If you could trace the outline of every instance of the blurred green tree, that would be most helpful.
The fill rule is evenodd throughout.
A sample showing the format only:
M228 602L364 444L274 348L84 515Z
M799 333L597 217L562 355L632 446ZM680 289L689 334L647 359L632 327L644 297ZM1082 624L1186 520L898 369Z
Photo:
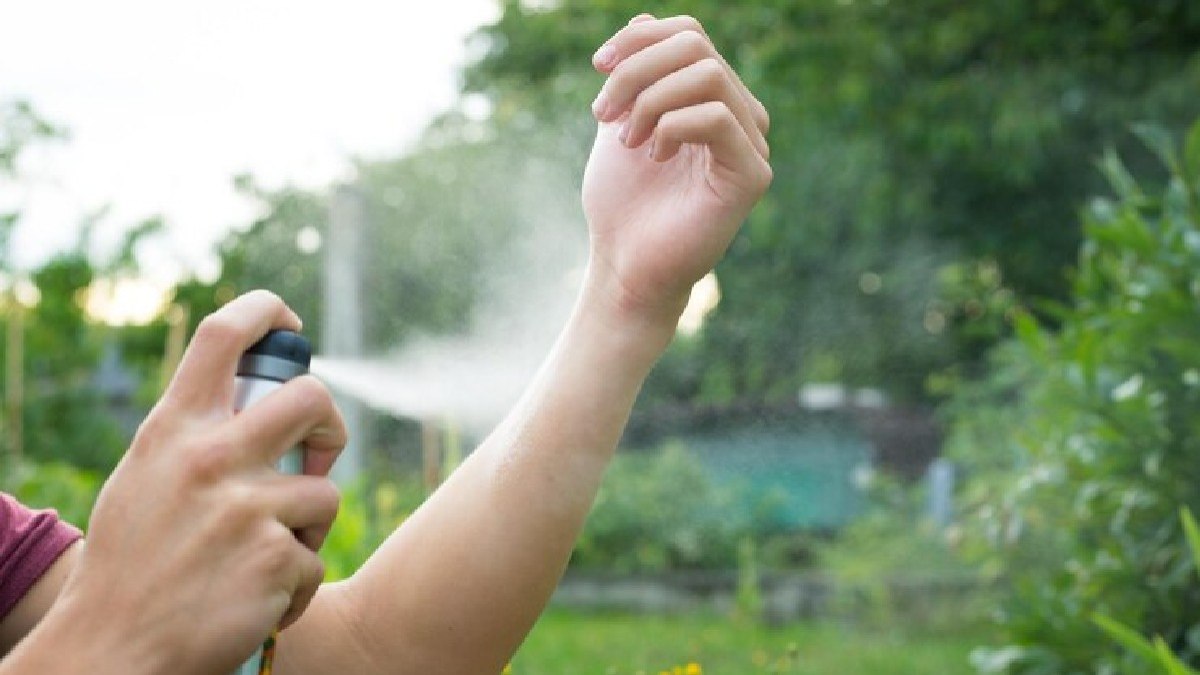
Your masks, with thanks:
M1182 152L1162 129L1143 128L1142 135L1171 172L1164 188L1137 182L1112 152L1102 162L1115 198L1093 200L1084 217L1084 236L1069 301L1059 310L1054 328L1025 315L1018 321L1018 338L996 352L992 377L960 391L952 406L949 452L974 470L964 495L968 525L993 572L1004 575L1014 591L1000 614L1010 645L977 652L973 660L982 672L1010 673L1145 672L1145 663L1105 641L1091 617L1097 612L1142 634L1159 635L1190 665L1200 665L1200 587L1176 513L1200 505L1200 425L1194 412L1200 404L1200 314L1196 310L1200 256L1200 123L1195 125Z
M1148 162L1131 147L1128 124L1146 118L1178 130L1200 110L1193 93L1200 82L1200 62L1193 47L1200 36L1200 9L1188 0L1048 2L1037 0L991 0L971 3L925 0L901 3L806 0L733 4L709 0L675 0L652 8L660 16L682 13L701 17L710 36L772 112L775 185L719 269L724 299L706 327L690 384L675 377L674 391L711 398L789 398L804 380L829 379L883 386L899 397L922 398L927 374L951 364L975 365L1006 324L992 312L1010 307L998 284L956 286L947 300L937 270L951 263L971 278L987 272L1026 304L1037 298L1063 298L1067 288L1065 272L1080 238L1073 213L1099 186L1090 167L1097 148L1116 146L1139 168ZM501 18L475 36L480 58L465 72L465 89L490 98L499 132L557 122L570 110L582 111L601 82L588 57L611 33L646 6L634 0L537 2L505 1Z
M158 366L162 342L124 339L126 332L97 324L85 311L86 293L99 276L137 272L135 250L139 242L162 229L162 221L151 218L132 227L109 260L95 261L94 227L107 213L102 209L81 221L75 244L29 271L15 268L9 245L11 231L19 224L22 214L16 209L0 217L0 272L3 276L1 363L20 367L20 377L5 376L6 411L3 440L8 457L18 453L38 464L56 462L105 473L117 462L128 440L128 433L113 416L94 380L105 345L121 346L134 369L144 373ZM22 175L21 156L32 146L66 136L66 132L44 119L27 102L0 102L0 184L7 194L17 195L28 178ZM16 488L39 483L18 478L31 472L16 466L11 474L18 477ZM91 485L92 478L77 479L75 485ZM127 333L138 336L143 329L130 328ZM53 476L71 473L64 469Z

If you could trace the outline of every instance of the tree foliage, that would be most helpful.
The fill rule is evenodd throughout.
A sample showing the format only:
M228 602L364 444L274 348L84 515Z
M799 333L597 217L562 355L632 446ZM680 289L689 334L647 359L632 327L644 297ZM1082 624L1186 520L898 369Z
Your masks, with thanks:
M1145 118L1179 130L1200 108L1194 96L1200 68L1193 46L1200 31L1200 11L1187 0L1051 2L1032 0L869 2L802 0L734 4L705 0L675 0L654 7L660 16L682 13L702 18L709 35L772 112L775 185L719 269L724 300L711 319L696 357L706 365L680 393L712 399L790 397L803 380L839 379L858 384L882 384L900 397L923 397L926 375L949 365L975 364L1004 324L991 312L1009 305L985 285L974 295L956 285L948 300L938 270L952 264L951 279L993 269L1021 301L1065 296L1066 270L1080 238L1074 215L1077 205L1100 188L1090 164L1099 147L1129 148L1128 123ZM477 36L483 57L466 71L466 88L493 98L498 120L553 124L573 106L580 111L601 83L588 64L591 51L645 6L633 0L598 3L564 0L547 7L509 0L499 21Z
M81 222L74 245L29 270L14 267L8 238L23 216L18 209L0 217L0 313L0 360L6 367L3 443L6 458L18 453L35 463L61 463L58 468L47 469L45 481L27 467L7 465L8 482L1 486L21 494L52 494L56 486L80 498L71 500L70 515L76 515L80 505L88 502L86 486L96 481L83 473L72 478L70 466L106 473L115 464L126 446L129 430L119 425L94 378L105 349L124 349L127 365L141 373L156 370L162 347L161 339L145 341L143 335L155 329L130 328L120 332L99 324L85 312L86 294L98 276L136 272L135 248L142 239L161 230L162 221L151 218L131 228L110 260L96 260L93 235L97 221L107 213L103 209ZM22 156L33 146L66 136L65 132L39 115L28 103L19 101L0 103L0 193L17 196L30 180L22 171ZM20 369L19 378L7 372L11 350L19 350L11 359ZM11 423L19 413L19 432ZM136 405L136 401L123 401L122 405Z
M1084 237L1068 302L1057 312L1055 329L1024 315L1019 321L1019 339L999 352L993 378L964 391L956 402L951 450L977 473L968 493L973 529L986 544L996 571L1007 576L1015 592L1001 615L1012 645L976 654L977 665L987 672L1040 673L1141 672L1144 664L1105 641L1091 617L1098 612L1143 634L1159 635L1192 666L1200 662L1200 586L1176 515L1181 506L1195 510L1200 502L1200 425L1194 412L1200 404L1200 288L1195 275L1200 263L1200 126L1194 126L1181 153L1164 131L1147 128L1141 134L1171 172L1164 186L1136 181L1112 152L1101 163L1115 196L1092 201L1084 216Z

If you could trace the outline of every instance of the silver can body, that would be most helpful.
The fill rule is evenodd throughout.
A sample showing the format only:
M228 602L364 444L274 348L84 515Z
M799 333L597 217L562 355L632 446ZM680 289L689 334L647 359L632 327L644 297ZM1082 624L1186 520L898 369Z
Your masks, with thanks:
M238 376L235 380L235 391L234 408L235 412L240 412L256 403L279 388L283 383L275 380L262 378ZM303 448L292 448L279 459L276 466L277 470L285 474L298 475L303 473Z
M235 390L234 411L240 412L253 405L281 387L284 383L273 379L239 376L235 380ZM278 461L275 468L282 473L297 475L303 473L304 463L304 449L298 447L288 450ZM232 673L232 675L259 675L262 657L261 646L245 663Z

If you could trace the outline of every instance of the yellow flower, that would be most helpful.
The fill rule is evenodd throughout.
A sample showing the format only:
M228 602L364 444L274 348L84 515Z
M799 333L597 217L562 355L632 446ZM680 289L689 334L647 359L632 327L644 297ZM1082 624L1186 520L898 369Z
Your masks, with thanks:
M684 670L684 675L702 675L702 671L701 667L698 663L692 662L687 664L686 668Z

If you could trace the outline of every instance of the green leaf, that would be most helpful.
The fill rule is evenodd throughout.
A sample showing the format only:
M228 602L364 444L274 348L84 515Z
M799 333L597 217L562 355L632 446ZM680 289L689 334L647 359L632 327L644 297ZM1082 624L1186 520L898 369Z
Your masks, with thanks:
M1105 176L1114 192L1121 200L1139 204L1144 201L1145 196L1137 182L1127 169L1115 151L1110 148L1105 151L1099 163L1099 169Z
M1164 667L1169 675L1197 675L1197 671L1193 670L1181 661L1170 649L1161 637L1155 637L1154 644L1159 663Z
M1198 526L1191 511L1186 507L1181 508L1181 519L1184 530L1191 552L1194 564L1197 566L1197 570L1200 571L1200 526Z
M1037 352L1041 351L1045 348L1046 337L1035 317L1026 312L1017 312L1014 317L1013 321L1016 334L1022 343Z
M1200 120L1191 127L1185 141L1184 152L1184 164L1185 174L1192 183L1200 182ZM1200 188L1198 185L1191 185L1193 189Z
M1156 155L1171 172L1176 174L1180 173L1181 168L1178 155L1176 151L1176 143L1169 132L1160 125L1141 123L1133 125L1132 129L1134 134Z
M1185 192L1192 206L1194 218L1200 219L1200 195L1200 121L1197 121L1191 128L1185 140L1183 165L1181 173L1185 186Z
M1092 618L1093 622L1112 639L1127 649L1151 663L1160 662L1160 657L1158 652L1150 641L1125 625L1103 614L1094 614Z

